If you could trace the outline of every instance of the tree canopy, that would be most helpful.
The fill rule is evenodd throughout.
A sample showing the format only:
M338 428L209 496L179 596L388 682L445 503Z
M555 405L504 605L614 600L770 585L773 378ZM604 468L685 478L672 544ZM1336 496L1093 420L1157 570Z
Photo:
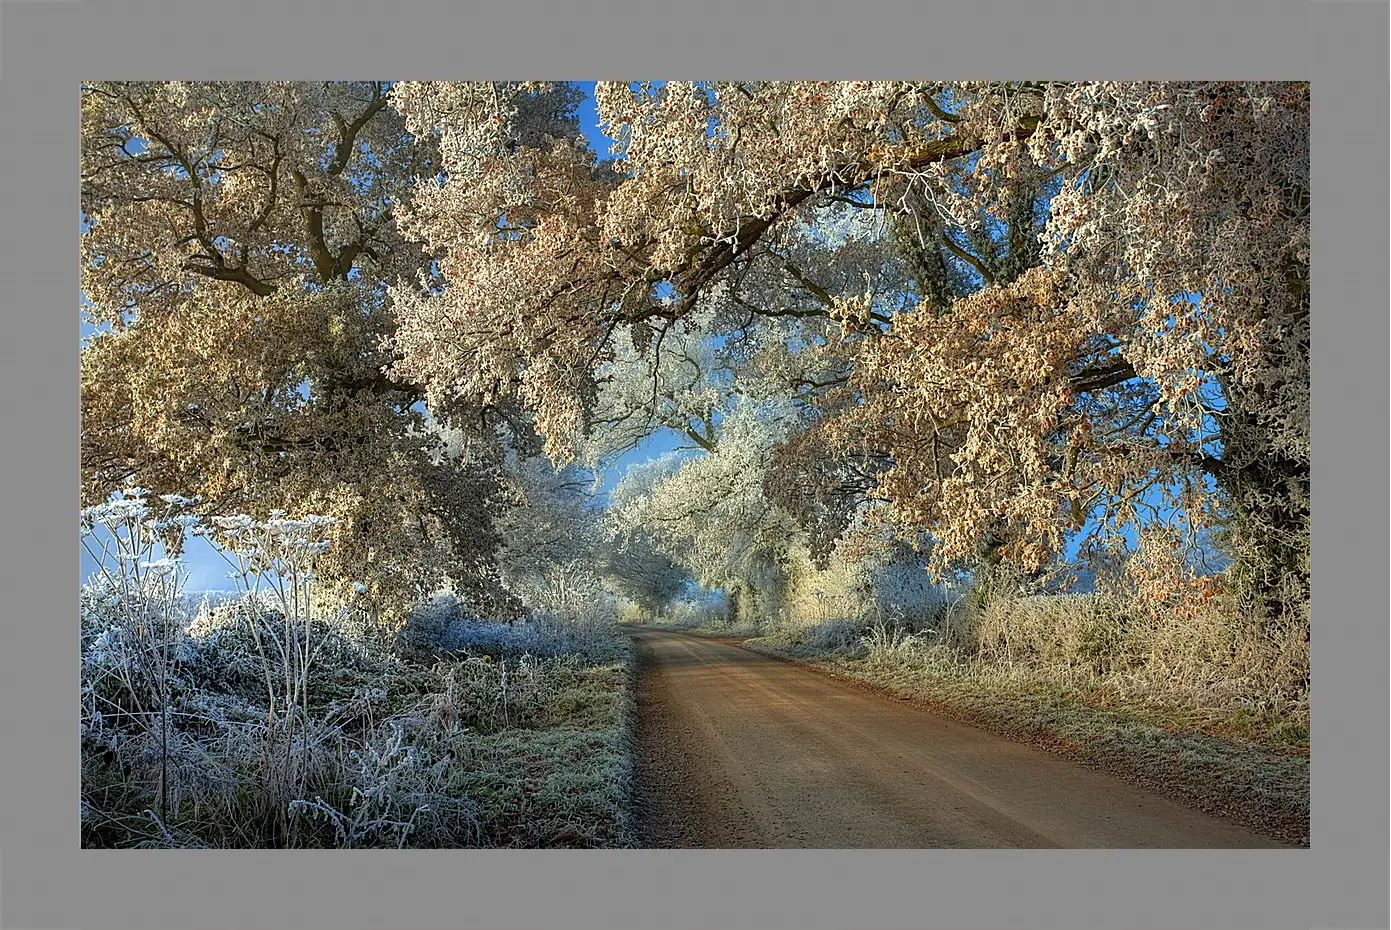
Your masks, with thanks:
M1220 525L1236 561L1229 576L1252 608L1281 612L1308 601L1309 96L1307 84L1204 82L744 82L598 83L593 94L612 152L591 152L577 124L573 85L536 82L321 84L87 84L83 92L83 284L93 318L113 326L83 353L84 485L96 497L126 477L247 507L313 501L343 515L360 553L391 551L405 576L478 575L497 551L509 449L599 467L661 428L680 432L699 454L627 479L609 513L609 530L715 587L760 582L792 548L823 564L857 539L922 549L932 570L1049 569L1080 539L1082 557L1125 564L1136 591L1158 606L1200 590L1188 557L1200 533ZM440 430L463 431L462 454L441 453Z

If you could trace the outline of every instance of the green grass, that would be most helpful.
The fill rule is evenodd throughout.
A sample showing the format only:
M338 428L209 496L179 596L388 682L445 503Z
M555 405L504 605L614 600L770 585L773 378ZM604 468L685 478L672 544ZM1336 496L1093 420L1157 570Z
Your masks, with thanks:
M477 804L483 834L481 845L496 847L546 848L567 847L625 847L633 845L631 818L628 803L631 766L627 759L627 736L620 730L581 730L562 728L537 731L508 730L482 739L475 749L474 763L465 770L460 784L465 794Z

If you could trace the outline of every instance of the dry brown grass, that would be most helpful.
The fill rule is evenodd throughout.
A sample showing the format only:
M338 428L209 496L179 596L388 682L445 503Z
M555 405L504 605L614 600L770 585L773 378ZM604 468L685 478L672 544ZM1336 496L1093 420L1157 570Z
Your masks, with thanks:
M938 632L929 640L936 651L952 655L959 672L975 677L999 677L1045 682L1096 695L1096 700L1168 709L1167 713L1197 724L1217 726L1232 717L1231 729L1246 738L1290 744L1301 727L1306 741L1309 716L1307 619L1276 626L1243 614L1218 601L1195 615L1158 615L1131 609L1119 599L1098 595L997 599L983 608L964 608L939 618ZM1257 721L1271 724L1263 733Z

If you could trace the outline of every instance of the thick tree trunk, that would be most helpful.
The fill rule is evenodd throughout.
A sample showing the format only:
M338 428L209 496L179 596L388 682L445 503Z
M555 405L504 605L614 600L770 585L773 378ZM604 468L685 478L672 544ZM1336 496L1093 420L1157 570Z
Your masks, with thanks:
M1308 459L1295 458L1271 441L1270 410L1279 408L1268 400L1270 390L1228 388L1229 407L1221 417L1224 467L1219 474L1219 484L1231 503L1232 581L1245 609L1257 611L1267 623L1301 622L1300 615L1307 611L1310 592L1309 549L1310 488Z

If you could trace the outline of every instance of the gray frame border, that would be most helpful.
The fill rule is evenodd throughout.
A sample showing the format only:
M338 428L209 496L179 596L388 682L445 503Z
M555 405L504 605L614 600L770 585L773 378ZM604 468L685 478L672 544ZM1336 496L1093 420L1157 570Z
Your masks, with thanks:
M390 3L251 0L229 4L136 0L6 4L0 41L0 234L9 330L3 341L10 527L4 535L5 619L0 631L0 926L42 928L288 927L691 928L1008 927L1387 927L1387 629L1382 570L1386 563L1385 407L1371 403L1386 382L1385 262L1387 7L1384 3L1206 0L1114 6L1102 2L924 5L870 0L850 7L722 0L681 11L620 0L539 10L529 5L466 8L439 0ZM71 714L77 644L71 585L78 462L76 322L61 306L73 293L76 201L78 81L84 77L240 79L394 76L465 79L606 77L619 68L634 76L998 76L1307 78L1313 83L1316 336L1313 342L1315 430L1315 702L1312 849L1291 851L603 851L423 851L402 853L102 852L77 849L78 744Z

